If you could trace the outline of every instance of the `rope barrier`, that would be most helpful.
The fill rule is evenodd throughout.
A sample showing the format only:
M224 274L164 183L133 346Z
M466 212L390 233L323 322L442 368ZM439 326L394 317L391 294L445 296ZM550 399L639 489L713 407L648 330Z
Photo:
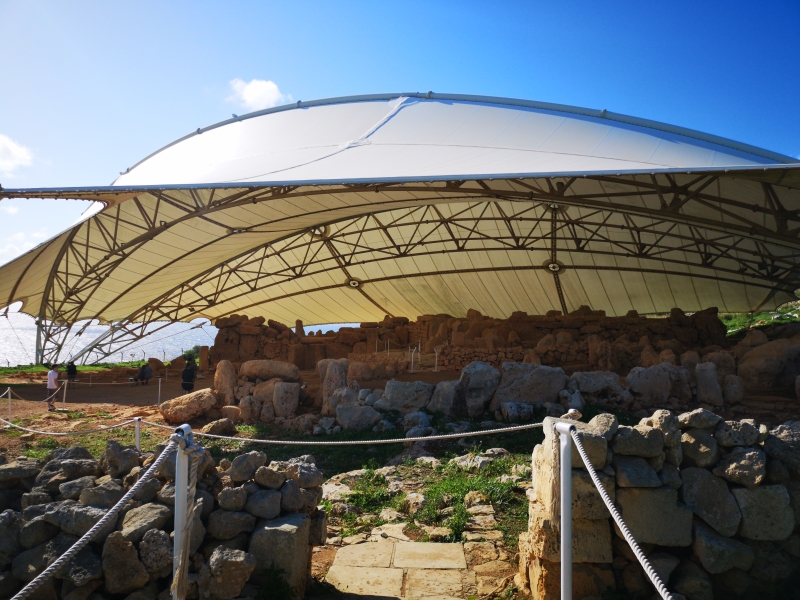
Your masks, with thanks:
M0 422L5 424L10 427L16 428L27 432L45 435L59 436L82 435L107 431L126 426L135 422L135 419L131 419L118 424L92 430L86 430L70 432L53 432L36 430L20 426L4 419L0 418Z
M62 383L54 392L53 394L42 400L31 400L23 398L19 395L16 391L9 387L12 393L20 400L30 402L46 402L55 397L62 389L64 384Z
M128 502L138 491L154 474L177 444L174 440L170 439L169 443L159 456L148 469L130 489L97 523L60 557L15 595L11 600L23 600L29 596L45 582L54 575L87 545L97 533L103 530Z
M499 428L481 431L438 435L425 437L402 438L371 440L325 441L274 440L251 438L243 438L217 435L193 431L193 435L207 437L215 439L222 439L245 443L253 443L269 445L293 445L304 446L308 445L327 446L367 445L388 444L423 441L431 441L463 438L514 432L542 427L543 423L536 423L525 425ZM143 420L142 422L152 426L172 430L171 427Z
M587 469L594 484L617 525L643 568L660 595L665 600L675 600L673 595L669 592L665 585L642 551L607 493L590 461L577 432L573 430L570 434Z

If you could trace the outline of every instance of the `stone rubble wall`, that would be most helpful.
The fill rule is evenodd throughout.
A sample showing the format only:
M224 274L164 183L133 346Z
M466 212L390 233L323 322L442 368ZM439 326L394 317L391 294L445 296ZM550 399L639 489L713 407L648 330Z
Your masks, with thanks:
M691 600L734 597L757 590L778 589L800 570L800 421L789 422L770 430L752 420L726 421L708 410L700 409L678 415L668 410L658 410L632 427L619 425L617 417L604 412L587 423L575 423L584 447L603 484L638 543L669 588ZM599 597L610 590L625 591L632 598L653 598L655 590L613 521L573 444L573 571L574 599ZM545 419L545 441L533 449L528 531L520 535L519 579L536 600L559 599L560 560L558 435L554 431L555 418Z
M197 501L190 547L188 598L256 600L259 585L268 581L270 567L282 569L287 582L301 599L310 570L311 546L323 545L327 536L327 515L317 507L322 497L323 475L309 455L283 462L268 462L265 453L251 452L216 464L207 453L199 466ZM42 462L21 457L0 466L0 597L10 597L55 561L114 506L167 446L163 444L153 453L142 453L111 440L99 462L82 446L53 450ZM123 509L116 523L100 534L37 593L36 598L75 600L100 600L111 597L139 600L168 600L172 574L175 489L175 460L171 456L162 465L156 478L150 480Z

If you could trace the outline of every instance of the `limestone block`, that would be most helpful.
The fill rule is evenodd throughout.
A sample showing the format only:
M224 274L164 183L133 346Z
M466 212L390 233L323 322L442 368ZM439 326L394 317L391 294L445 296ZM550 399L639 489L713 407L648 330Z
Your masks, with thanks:
M704 404L709 404L715 406L723 406L723 401L722 390L717 377L716 365L711 362L702 362L697 365L695 372L697 387L697 402Z
M165 420L172 423L184 423L203 415L215 405L217 401L210 388L205 388L164 402L158 407Z
M730 481L752 488L761 483L766 475L766 466L767 462L765 453L759 449L736 447L729 455L722 459L720 463L714 468L713 473Z
M559 393L565 386L567 378L562 368L524 363L505 362L502 366L500 383L488 407L490 412L497 410L502 402L522 402L530 404L541 404L546 402L557 403Z
M263 585L267 583L264 579L264 571L272 566L283 570L287 581L299 598L303 597L308 572L310 519L306 514L296 513L274 519L260 522L253 533L249 545L248 552L256 557L256 568L250 581L256 585Z
M650 543L665 546L689 546L692 542L692 511L677 503L677 491L672 488L625 488L617 490L616 502L620 509L621 515L638 543Z
M720 454L717 441L710 430L704 429L690 429L682 434L681 442L682 452L685 459L688 459L698 467L711 467L717 464L720 459Z
M612 548L612 540L610 524L607 519L597 520L577 519L573 517L572 523L573 531L572 549L574 562L605 563L611 563L613 559ZM532 509L529 522L528 539L534 556L554 562L560 562L560 530L557 526L558 522L545 517L543 511Z
M223 405L234 405L235 390L238 385L238 379L235 368L229 360L221 360L216 366L214 377L214 388L223 398Z
M681 471L681 477L683 484L681 488L681 499L692 511L722 535L730 537L737 532L742 516L736 501L729 491L726 483L722 478L714 476L705 469L697 468L686 468Z
M713 600L713 592L711 580L705 572L698 566L691 561L685 560L676 570L673 575L672 582L673 588L690 600Z
M572 504L573 518L596 520L610 518L610 514L603 501L588 472L584 469L572 469ZM605 490L613 503L615 498L615 487L613 478L599 471L598 476Z
M616 482L619 487L658 487L662 485L660 480L656 472L644 458L636 456L628 456L617 454L612 461L616 476Z
M738 568L746 571L751 568L754 558L754 553L748 545L729 537L724 537L702 523L697 522L695 526L695 539L693 545L694 554L699 558L706 571L713 574L725 572L733 568Z
M572 580L573 586L573 598L577 599L590 598L601 598L606 592L615 590L615 580L613 571L610 566L574 563ZM540 600L561 600L560 563L548 561L540 558L534 558L527 569L533 598Z
M794 513L790 505L790 498L785 486L777 484L760 486L753 489L739 488L732 490L733 495L737 502L742 514L742 518L739 535L752 540L775 541L786 539L791 534L795 525Z
M755 444L759 434L759 428L757 423L752 419L744 419L740 421L725 421L719 423L714 435L720 445L724 447L747 446L751 446Z
M796 479L800 479L800 421L794 421L780 425L769 431L769 435L764 442L764 450L770 458L779 459L789 471Z
M397 411L403 414L416 411L426 407L431 399L435 386L420 381L410 382L402 382L394 380L388 381L384 390L384 396L374 404L374 408L378 410L389 411Z
M683 413L678 417L680 429L701 428L714 428L722 418L704 408L698 408L691 412Z
M243 363L239 370L239 376L244 376L251 380L261 379L265 381L270 379L279 378L284 381L290 381L295 382L300 379L300 372L297 366L288 362L273 360L251 360Z
M287 417L295 413L299 404L300 383L294 383L280 382L275 384L273 398L273 405L276 417Z
M642 425L652 427L661 431L664 437L664 447L673 447L679 444L681 436L679 428L678 417L668 410L660 409L654 412L652 416L641 420L639 424Z
M655 457L660 455L664 448L664 437L661 431L652 427L642 425L638 425L633 427L624 426L620 426L611 443L611 448L615 454L630 455L646 457Z

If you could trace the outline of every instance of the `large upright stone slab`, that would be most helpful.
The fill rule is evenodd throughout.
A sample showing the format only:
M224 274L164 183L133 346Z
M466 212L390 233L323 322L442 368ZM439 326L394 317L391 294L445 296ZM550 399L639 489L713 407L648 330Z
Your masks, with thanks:
M697 468L686 468L681 471L682 484L681 491L681 498L692 511L722 535L730 537L737 533L742 516L736 501L729 491L725 480L712 474L705 469Z
M496 411L502 402L521 402L529 404L541 404L547 402L558 402L558 394L565 387L566 375L562 368L525 363L517 363L507 362L502 365L500 383L489 405L489 411Z
M304 514L296 513L266 521L259 521L251 537L248 552L256 557L257 565L251 580L256 586L267 583L262 572L272 566L283 570L288 583L295 591L298 597L303 597L308 572L310 519Z
M410 382L403 382L392 380L387 382L384 392L384 396L374 404L374 408L378 410L389 411L396 411L404 414L417 411L427 406L433 393L435 386L420 381Z
M742 514L742 521L739 530L740 535L749 539L767 541L777 541L786 539L793 531L795 524L794 514L790 505L789 495L785 486L777 484L773 485L763 485L752 489L738 488L731 491L739 506Z

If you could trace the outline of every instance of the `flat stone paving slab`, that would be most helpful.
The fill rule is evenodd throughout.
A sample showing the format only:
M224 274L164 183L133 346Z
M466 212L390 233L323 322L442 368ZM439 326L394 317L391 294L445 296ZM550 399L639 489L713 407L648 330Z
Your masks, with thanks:
M463 591L461 570L451 569L409 569L406 575L405 597L413 600L460 597Z
M403 569L385 568L337 566L335 563L326 574L326 581L342 592L350 594L367 596L371 598L400 598L402 593L403 575Z
M390 567L394 545L392 542L384 541L379 542L370 542L347 546L343 547L338 550L334 559L333 567L381 567L386 568Z
M466 569L466 562L462 544L407 542L397 542L392 565L398 568L423 569Z

